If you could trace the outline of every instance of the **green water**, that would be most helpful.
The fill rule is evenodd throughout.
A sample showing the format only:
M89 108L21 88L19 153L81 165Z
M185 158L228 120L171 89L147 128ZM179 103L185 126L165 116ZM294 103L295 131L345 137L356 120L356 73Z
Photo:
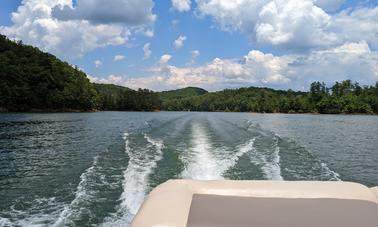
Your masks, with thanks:
M167 112L155 113L121 112L101 112L95 113L39 114L0 114L0 226L124 226L128 224L137 211L146 194L157 185L171 178L210 179L241 179L304 180L341 180L359 182L369 186L378 185L378 116L292 115L271 114Z

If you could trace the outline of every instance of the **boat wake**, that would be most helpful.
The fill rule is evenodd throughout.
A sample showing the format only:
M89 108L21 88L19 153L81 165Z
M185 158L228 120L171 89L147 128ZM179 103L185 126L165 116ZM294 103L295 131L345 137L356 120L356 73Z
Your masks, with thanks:
M186 167L180 176L185 179L206 180L217 180L224 179L224 173L236 164L241 157L252 150L255 142L256 138L251 138L247 143L237 147L236 149L223 146L221 146L214 148L211 142L209 134L204 126L199 123L195 122L192 126L191 142L192 146L185 152L183 154L181 158Z
M329 180L336 181L342 181L340 177L340 174L330 169L327 164L326 164L322 162L320 163L322 171L322 176L328 178Z
M262 165L262 169L268 180L283 180L283 178L281 174L280 159L280 148L278 145L278 140L275 136L273 145L271 149L270 154L266 155L261 155L261 153L256 152L255 148L252 153L256 155L254 156L259 160Z
M136 148L138 146L130 147L130 135L126 133L124 134L125 146L125 153L129 156L129 160L127 168L124 172L123 191L120 197L121 202L116 213L105 219L105 220L102 226L119 226L126 225L130 222L137 212L149 190L148 185L148 177L156 166L156 164L162 157L164 145L162 140L154 139L145 134L143 139L147 142L147 146Z
M268 147L261 147L261 140L265 140L260 136L252 139L241 145L239 145L238 150L247 156L250 163L251 163L260 170L261 170L262 176L259 176L257 179L263 178L269 180L284 180L281 174L280 153L280 148L276 142ZM256 178L251 178L245 175L243 179L248 179L253 180ZM244 170L247 167L243 167Z
M26 210L19 210L12 206L10 211L6 213L7 218L0 216L0 226L35 226L52 225L59 216L64 206L63 204L56 201L55 197L50 198L39 198L32 201L30 209Z
M182 157L183 161L186 165L185 169L182 173L182 178L188 179L205 180L212 180L223 179L221 170L219 167L219 161L215 157L210 151L213 149L209 141L209 138L206 132L204 127L198 123L194 123L192 126L192 145L193 145L190 149L190 153L186 153L186 155Z
M65 225L74 224L73 220L78 218L82 213L86 209L83 209L87 203L95 198L96 191L90 189L93 185L94 182L98 177L101 178L96 170L98 163L99 156L95 156L92 166L88 168L85 172L81 174L79 183L77 189L75 193L75 197L69 205L66 205L56 221L52 226L61 226Z

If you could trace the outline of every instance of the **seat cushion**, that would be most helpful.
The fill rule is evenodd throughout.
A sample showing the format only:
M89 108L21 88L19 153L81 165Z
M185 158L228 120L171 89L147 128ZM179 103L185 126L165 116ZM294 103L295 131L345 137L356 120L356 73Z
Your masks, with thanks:
M370 201L346 199L318 198L267 198L247 197L198 194L194 194L192 200L188 219L187 226L192 227L229 226L238 227L244 226L267 227L339 227L378 227L378 204Z

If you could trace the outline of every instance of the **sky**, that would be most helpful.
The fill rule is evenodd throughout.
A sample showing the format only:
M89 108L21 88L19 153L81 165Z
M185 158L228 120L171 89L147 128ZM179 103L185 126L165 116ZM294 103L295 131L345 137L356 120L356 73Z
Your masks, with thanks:
M83 70L94 83L110 83L135 88L146 88L158 91L181 88L192 86L201 87L211 91L251 86L268 87L280 89L307 90L312 81L323 81L329 84L339 81L349 79L365 85L374 85L378 80L378 0L184 0L0 0L0 33L13 40L21 40L26 44L37 46L42 50L51 53Z

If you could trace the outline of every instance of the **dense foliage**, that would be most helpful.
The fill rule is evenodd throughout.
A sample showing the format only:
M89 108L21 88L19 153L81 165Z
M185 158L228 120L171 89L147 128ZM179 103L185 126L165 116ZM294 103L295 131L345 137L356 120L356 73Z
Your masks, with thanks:
M96 110L143 111L165 110L172 111L228 111L251 112L286 113L326 113L330 114L349 113L355 113L378 114L378 82L373 86L362 86L349 80L335 83L332 87L327 87L324 83L316 82L312 83L309 92L297 92L290 90L286 91L252 87L232 90L228 89L216 92L208 92L204 89L192 87L170 91L166 91L158 93L146 89L132 90L121 86L90 83L85 73L58 59L54 56L43 52L36 48L11 41L4 36L0 35L0 111L6 110L12 111L49 110Z
M61 61L52 55L43 52L36 48L11 41L4 36L0 35L0 109L5 109L11 111L48 110L92 110L96 108L98 103L97 96L94 86L90 83L85 74L76 68L71 67L68 63Z
M366 114L378 113L378 83L374 86L365 86L361 87L358 83L352 83L350 79L336 84L329 88L324 83L316 82L312 83L309 92L300 92L275 90L268 88L258 88L254 87L220 91L218 92L206 93L202 95L183 98L168 98L163 99L162 106L162 110L169 110L216 111L255 112L280 113L323 113L328 114L351 113L368 113Z
M177 99L181 99L193 97L206 94L207 93L208 93L207 91L201 88L191 87L186 87L188 88L179 89L175 90L167 91L160 92L160 97L162 101L169 100Z
M136 91L131 89L119 86L108 84L95 84L95 87L100 97L99 102L99 106L101 110L107 110L130 111L152 111L160 109L160 102L158 94L152 91L145 89L140 89Z

